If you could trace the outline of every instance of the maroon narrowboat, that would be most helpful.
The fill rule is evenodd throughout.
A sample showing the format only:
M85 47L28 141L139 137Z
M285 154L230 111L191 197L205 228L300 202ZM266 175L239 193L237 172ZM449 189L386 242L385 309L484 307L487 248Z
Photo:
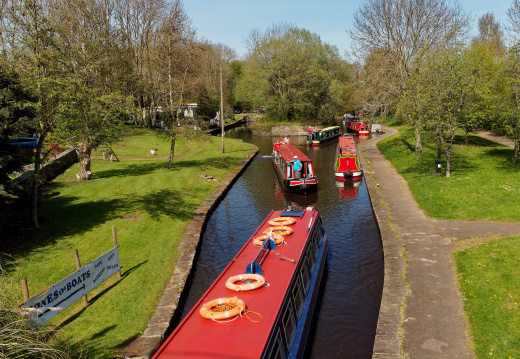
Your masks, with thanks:
M301 211L272 211L200 299L194 307L179 324L154 355L152 359L185 358L197 359L218 358L267 359L284 358L303 358L307 346L307 340L323 275L328 249L328 240L318 211L309 208Z
M306 194L318 191L318 181L316 177L311 159L297 148L294 144L281 141L274 144L273 155L272 157L274 169L278 180L283 189L287 191L291 191ZM295 157L301 162L302 166L301 171L295 171L293 168Z
M370 123L363 121L350 121L348 124L348 129L352 130L356 132L360 135L369 135L371 126Z

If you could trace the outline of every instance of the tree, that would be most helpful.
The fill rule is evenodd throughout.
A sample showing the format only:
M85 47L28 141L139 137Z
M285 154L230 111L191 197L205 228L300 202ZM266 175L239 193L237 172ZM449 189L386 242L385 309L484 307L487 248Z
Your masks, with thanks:
M514 150L513 163L516 164L520 147L520 46L517 44L511 47L506 58L501 67L500 76L497 77L499 84L498 88L496 92L495 113L498 117L497 125L497 129L510 137L514 142Z
M486 13L478 19L478 24L479 34L473 41L474 44L479 43L486 46L491 52L497 56L503 56L505 52L505 47L502 40L503 36L503 32L500 28L500 24L496 21L494 15L491 13Z
M409 109L409 115L420 117L419 122L425 124L426 128L432 129L436 135L439 151L441 146L446 158L446 178L451 178L451 150L456 130L463 127L468 118L472 118L475 108L478 104L478 88L482 85L477 75L478 62L471 58L463 48L458 47L427 55L417 66L417 71L413 73L407 83L405 99L399 106Z
M115 32L110 21L111 8L95 0L56 0L53 16L55 23L56 37L63 55L62 63L68 75L62 87L62 100L57 111L58 119L53 130L60 138L71 140L77 145L80 161L80 170L76 177L81 180L90 179L91 173L91 147L118 139L120 135L119 127L121 123L120 119L131 112L133 98L122 93L122 79L117 75L121 73L119 68L124 62L118 49Z
M0 69L0 203L5 203L8 199L8 195L13 193L10 186L11 178L8 176L20 168L21 163L16 156L17 152L16 148L9 145L9 138L15 134L30 133L35 131L31 119L33 116L32 99L26 91L21 86L17 75L11 71L7 70L2 66Z
M249 53L243 67L243 76L238 78L234 94L236 100L248 103L252 103L255 107L266 106L271 117L287 121L294 120L312 120L324 123L332 121L335 112L341 108L341 97L340 88L337 83L345 79L335 75L334 71L340 68L336 65L340 61L337 48L323 43L317 35L290 25L274 25L266 30L263 34L254 29L249 35L248 44Z
M60 59L58 50L55 40L55 34L48 11L50 5L42 0L21 0L11 2L5 13L4 28L7 34L4 39L10 43L4 47L11 52L6 55L12 63L20 77L21 84L34 99L34 119L39 137L35 155L35 168L32 176L31 203L31 220L34 228L39 228L37 213L38 203L38 190L40 183L43 179L40 173L41 166L44 159L42 152L44 140L51 130L56 120L56 110L60 101L63 76L59 63Z
M420 62L422 58L433 51L445 48L454 43L469 30L470 16L465 14L458 4L450 5L446 0L367 0L354 15L354 25L348 32L353 41L356 55L365 58L376 53L384 54L386 67L383 71L391 73L390 77L396 80L395 86L399 89L399 95L406 90L406 82L414 70L414 64ZM412 123L415 127L416 141L416 155L422 155L421 130L423 123Z

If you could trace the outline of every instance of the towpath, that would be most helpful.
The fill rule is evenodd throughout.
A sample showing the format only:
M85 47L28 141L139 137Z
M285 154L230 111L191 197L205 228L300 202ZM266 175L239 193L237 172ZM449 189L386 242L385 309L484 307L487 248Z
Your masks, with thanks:
M446 221L429 218L423 213L413 198L406 181L386 159L376 147L377 142L396 133L395 129L382 126L385 134L375 139L362 143L362 160L365 171L365 178L381 233L385 259L385 284L373 355L375 359L399 358L428 359L455 358L459 359L474 358L468 333L468 323L463 311L463 303L461 294L458 289L452 253L459 240L475 237L482 237L520 235L520 223ZM497 141L506 141L500 137L486 132L480 131L476 134Z

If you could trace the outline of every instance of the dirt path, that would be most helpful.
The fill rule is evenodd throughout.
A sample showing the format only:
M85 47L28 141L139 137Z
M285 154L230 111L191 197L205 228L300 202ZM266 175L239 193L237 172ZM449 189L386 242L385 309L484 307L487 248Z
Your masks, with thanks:
M410 358L426 359L455 358L459 359L474 358L468 335L468 323L463 311L462 297L458 289L453 261L451 255L457 243L461 240L476 236L484 237L491 236L520 235L520 223L478 222L471 222L436 220L425 216L413 198L406 181L385 158L376 147L377 142L396 133L395 129L383 126L384 135L363 143L364 165L371 173L365 176L373 204L378 205L378 199L383 209L379 219L385 256L385 281L381 311L373 358L396 358L403 357L403 351ZM388 254L387 248L397 247L401 248L400 259L396 260L396 249ZM396 315L397 308L401 308L400 315ZM396 341L400 341L400 351ZM377 217L378 210L374 209Z

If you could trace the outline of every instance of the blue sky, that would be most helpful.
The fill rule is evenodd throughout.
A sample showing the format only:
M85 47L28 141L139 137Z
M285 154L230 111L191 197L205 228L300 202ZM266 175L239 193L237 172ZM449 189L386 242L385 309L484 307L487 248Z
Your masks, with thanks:
M350 50L350 41L346 33L352 24L354 14L365 0L216 0L182 0L186 11L192 22L192 26L196 31L198 40L206 39L212 43L221 43L235 50L240 57L248 53L244 40L248 37L250 30L256 28L262 32L272 25L279 23L289 23L300 28L304 28L320 36L322 41L338 47L341 55ZM476 29L476 19L487 12L492 12L500 22L506 23L506 11L511 6L512 0L460 0L458 2L464 10L475 16L474 27Z

